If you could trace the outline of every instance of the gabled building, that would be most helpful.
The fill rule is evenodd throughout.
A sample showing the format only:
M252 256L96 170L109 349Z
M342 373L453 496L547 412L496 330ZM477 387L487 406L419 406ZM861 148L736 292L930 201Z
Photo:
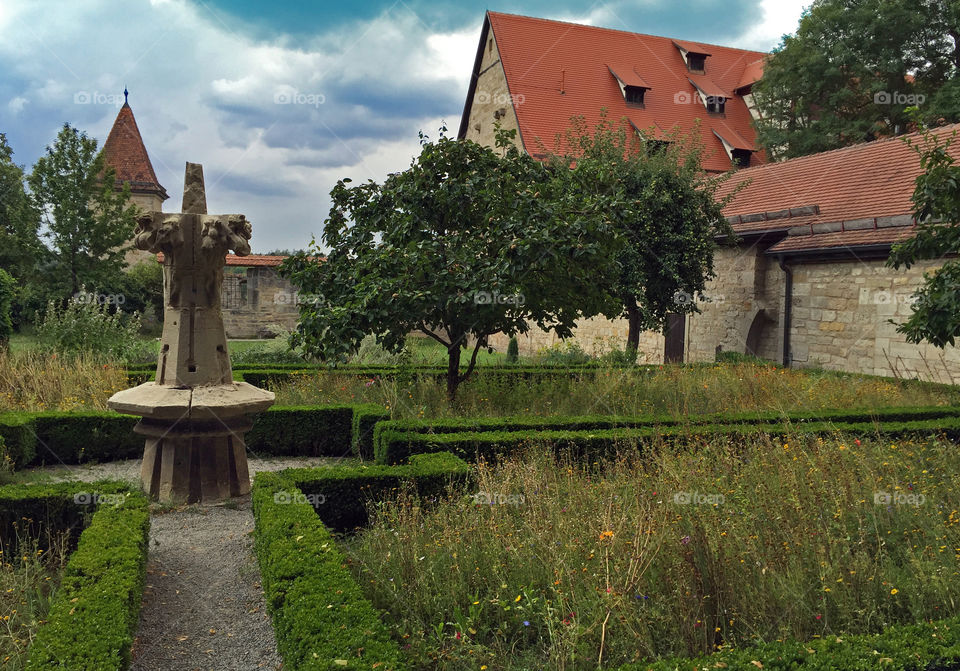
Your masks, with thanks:
M574 116L582 115L590 128L598 122L603 108L611 121L626 117L634 128L653 141L662 140L674 127L689 133L699 119L701 138L708 153L703 165L710 172L723 172L737 166L750 166L767 162L753 140L751 87L761 77L764 53L590 26L491 12L486 12L458 136L493 147L495 123L518 131L518 142L527 153L537 156L556 150L556 138L568 129Z

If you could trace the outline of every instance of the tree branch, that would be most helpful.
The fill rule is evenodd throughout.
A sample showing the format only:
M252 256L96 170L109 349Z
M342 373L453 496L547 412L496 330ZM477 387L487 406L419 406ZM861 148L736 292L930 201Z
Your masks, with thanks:
M423 326L422 325L419 329L420 332L432 338L441 344L448 348L449 344L441 338Z
M458 383L467 380L472 373L475 367L476 361L478 354L479 348L486 343L487 336L483 336L478 338L472 354L470 362L465 373L459 376Z

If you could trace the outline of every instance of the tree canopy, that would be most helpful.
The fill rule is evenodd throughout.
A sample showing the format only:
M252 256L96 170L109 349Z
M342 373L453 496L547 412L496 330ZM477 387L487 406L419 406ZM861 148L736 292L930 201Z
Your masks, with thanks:
M42 212L46 225L45 236L49 241L53 261L45 274L65 294L75 294L85 285L89 291L117 284L119 272L124 268L124 256L134 229L136 207L129 202L130 194L129 185L117 191L114 169L106 167L102 152L97 151L97 141L65 123L54 142L36 162L28 180L35 207Z
M913 312L906 322L898 326L898 331L904 334L909 342L917 343L927 341L938 347L953 345L960 332L960 263L955 256L960 253L960 167L950 152L955 136L941 140L928 130L922 130L921 141L913 145L920 155L921 165L924 171L917 179L913 197L914 215L918 223L916 235L894 246L888 261L894 268L909 267L920 260L936 260L944 262L940 267L925 275L925 282L914 295Z
M832 149L880 137L900 134L913 130L906 108L918 105L928 123L960 122L960 4L953 0L816 0L801 18L796 34L785 36L764 67L763 79L752 89L761 118L757 123L759 143L777 158L789 158Z
M590 195L569 187L570 171L542 164L511 145L512 132L498 132L497 150L444 136L445 127L435 142L421 136L421 153L407 170L389 176L382 184L371 181L354 186L341 179L331 192L332 205L321 240L329 248L322 263L315 261L325 250L314 241L306 254L298 254L285 261L281 271L300 288L300 322L293 338L310 355L333 361L356 349L366 334L376 334L387 351L399 351L408 333L416 330L440 342L448 351L447 392L452 401L459 384L471 374L478 352L495 332L510 335L527 332L531 322L562 337L570 336L577 320L616 308L601 279L613 256L614 240ZM472 349L466 371L460 372L461 350Z
M713 264L718 235L734 241L734 233L721 211L726 200L717 200L717 189L730 175L709 177L702 168L703 148L696 129L687 135L675 130L655 139L652 131L638 133L624 120L613 122L604 114L595 128L588 128L581 117L575 118L554 154L553 161L573 170L564 184L595 199L598 210L607 214L612 232L619 238L618 252L611 267L601 271L616 303L602 314L612 319L627 317L628 326L627 348L635 357L641 331L664 331L668 313L698 312L697 303L713 273Z

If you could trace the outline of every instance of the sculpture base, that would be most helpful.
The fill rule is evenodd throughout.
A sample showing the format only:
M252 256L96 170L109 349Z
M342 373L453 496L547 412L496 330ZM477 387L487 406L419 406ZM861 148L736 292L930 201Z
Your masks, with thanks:
M143 490L155 501L172 504L216 502L250 493L250 481L243 433L251 427L250 421L238 422L231 426L220 424L214 426L193 422L178 422L173 425L157 420L142 420L134 430L147 436L141 471Z

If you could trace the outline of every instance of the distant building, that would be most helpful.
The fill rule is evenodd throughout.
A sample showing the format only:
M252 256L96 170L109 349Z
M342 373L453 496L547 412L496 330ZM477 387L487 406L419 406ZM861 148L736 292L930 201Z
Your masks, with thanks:
M226 333L229 338L253 338L268 337L276 333L278 328L291 330L295 327L298 317L296 292L289 282L279 277L276 269L285 257L279 256L250 255L243 257L227 254L222 293L222 308ZM145 211L162 211L163 203L169 196L157 178L131 108L127 101L125 92L125 102L120 110L103 147L106 163L116 171L117 187L121 188L124 183L130 184L132 202ZM130 265L144 261L157 262L155 255L141 250L131 250L125 258Z

